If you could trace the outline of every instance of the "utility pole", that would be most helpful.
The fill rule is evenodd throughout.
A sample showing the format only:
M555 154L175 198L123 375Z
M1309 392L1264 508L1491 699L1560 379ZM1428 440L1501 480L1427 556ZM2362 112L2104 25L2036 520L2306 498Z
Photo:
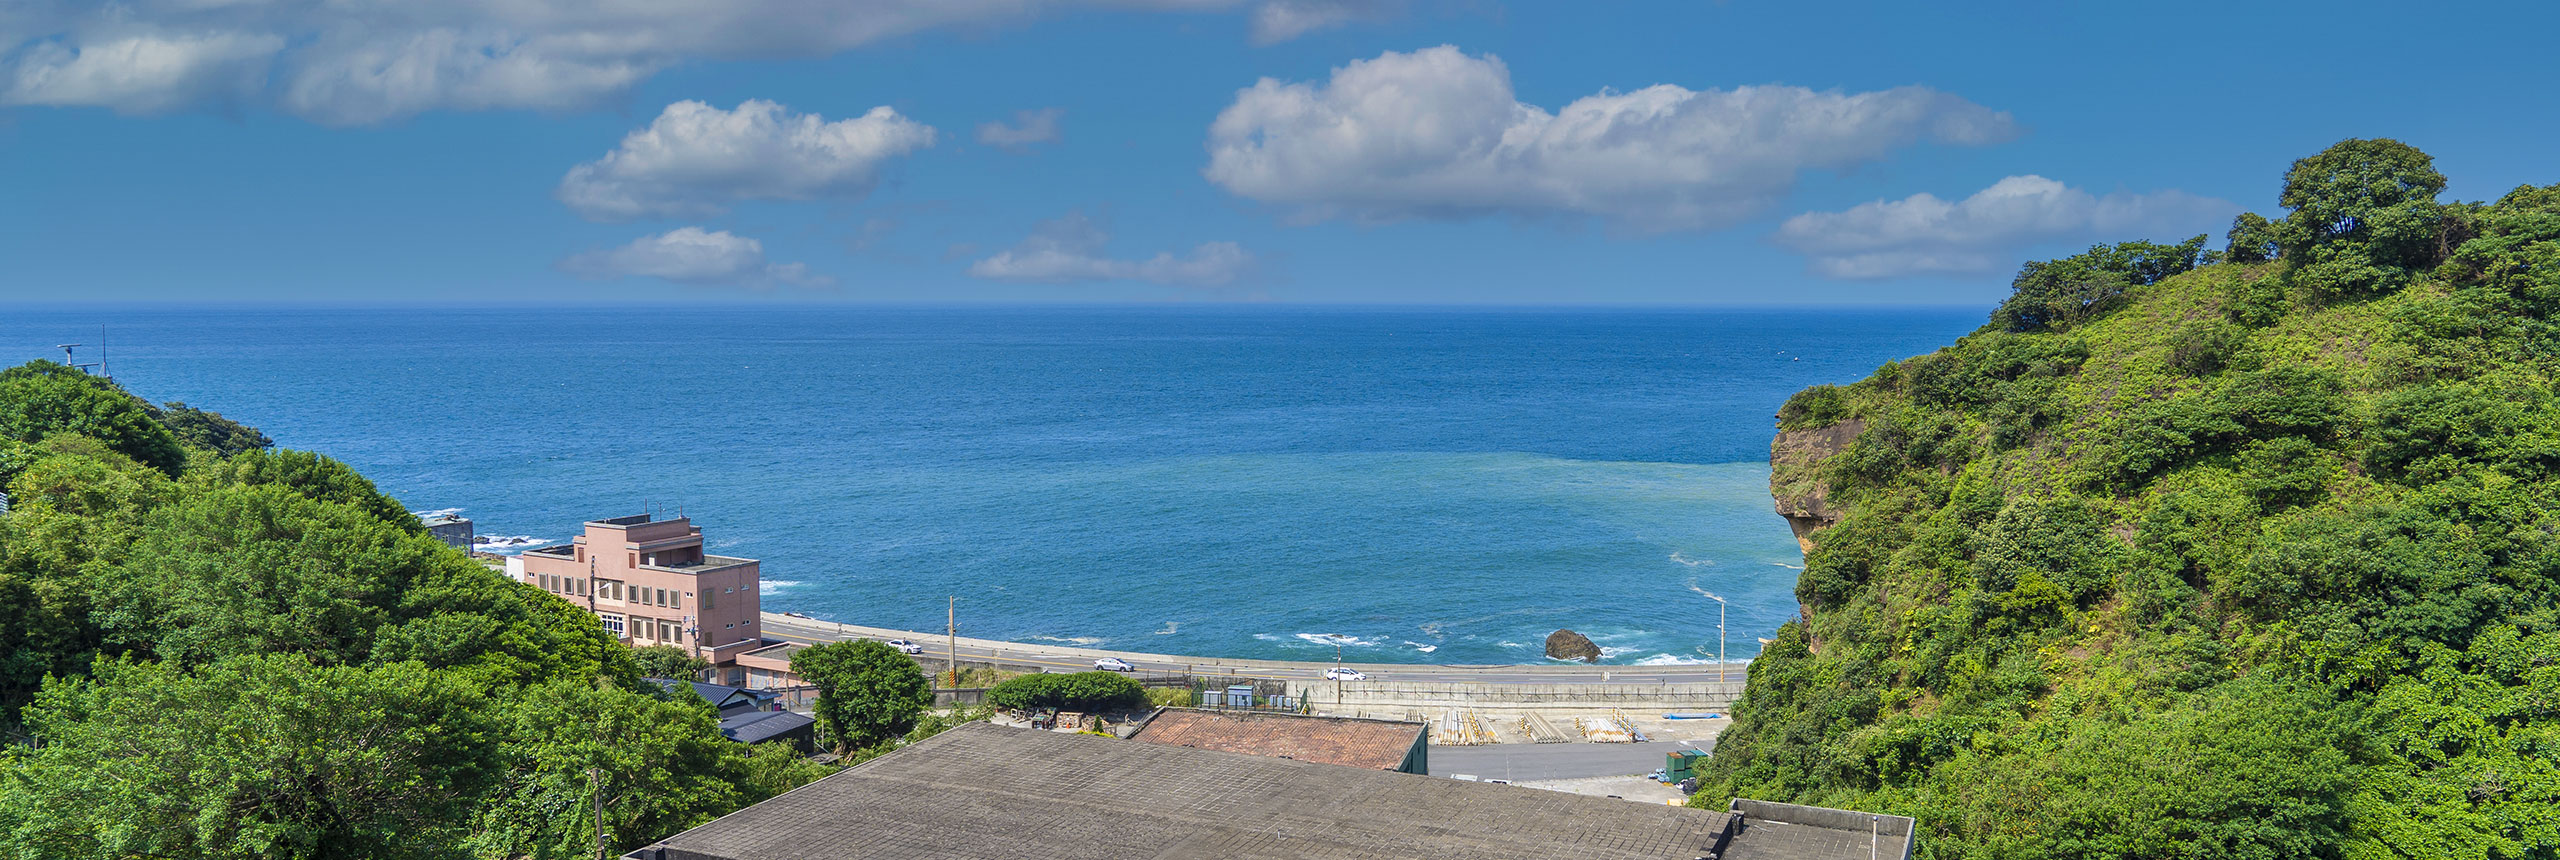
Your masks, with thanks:
M1729 605L1725 598L1700 590L1700 594L1719 603L1719 648L1717 654L1717 659L1720 683L1726 680L1729 667L1726 661L1726 647L1727 633L1726 622Z
M947 666L950 676L950 688L957 690L959 679L956 666L956 594L947 599L947 635L949 639L947 655Z

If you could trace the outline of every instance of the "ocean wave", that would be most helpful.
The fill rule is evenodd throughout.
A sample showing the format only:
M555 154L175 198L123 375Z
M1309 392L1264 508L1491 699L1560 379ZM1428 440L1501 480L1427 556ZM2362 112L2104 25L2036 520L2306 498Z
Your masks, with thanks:
M1104 639L1097 637L1058 637L1042 635L1035 635L1027 638L1037 640L1069 644L1080 646L1090 646L1102 643Z
M1323 633L1298 633L1291 636L1296 639L1320 646L1374 647L1382 643L1377 640L1373 640L1339 634ZM1260 634L1255 638L1263 638Z
M502 555L516 555L530 549L549 544L550 540L518 535L513 536L479 535L474 540L471 550Z
M759 595L772 595L784 590L795 588L804 584L803 582L787 580L759 580Z
M440 516L448 516L460 513L464 508L455 507L438 509L415 511L409 513L422 518Z
M1804 570L1803 566L1789 564L1782 562L1771 562L1772 565L1793 570Z
M1406 640L1402 644L1411 646L1421 653L1431 653L1437 650L1438 645L1427 644Z
M1680 666L1707 665L1715 662L1712 658L1700 657L1691 657L1666 653L1661 653L1634 661L1631 665L1642 666Z
M1614 658L1638 650L1633 648L1624 648L1601 645L1599 646L1600 658L1604 660Z
M1165 628L1154 632L1155 635L1172 635L1178 632L1178 628L1179 622L1169 621L1165 623Z
M1521 648L1530 646L1523 643L1505 641L1496 643L1499 647L1504 647Z
M1686 558L1681 552L1675 551L1668 556L1670 561L1692 568L1711 565L1716 563L1712 560L1694 560Z

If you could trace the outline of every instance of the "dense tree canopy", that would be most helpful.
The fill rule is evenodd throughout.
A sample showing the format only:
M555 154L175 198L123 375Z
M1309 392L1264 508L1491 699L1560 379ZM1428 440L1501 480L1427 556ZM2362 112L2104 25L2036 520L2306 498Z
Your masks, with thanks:
M811 780L827 771L780 744L752 750L724 739L708 702L672 698L642 680L640 661L584 609L508 578L423 534L414 517L347 465L311 453L273 450L257 431L178 404L155 408L97 377L43 362L0 372L0 483L10 502L0 528L0 858L302 858L591 856L600 809L611 848L627 849Z
M1911 814L1921 822L1920 856L1936 858L2560 858L2560 505L2560 186L2520 188L2491 204L2435 202L2445 182L2423 153L2396 142L2352 140L2296 163L2285 178L2282 219L2238 218L2225 257L2134 244L2151 266L2117 263L2123 244L2024 268L2015 295L1985 328L1936 353L1892 364L1854 385L1808 388L1782 409L1773 487L1810 533L1800 592L1808 613L1773 636L1704 775L1700 805L1742 796Z
M792 654L792 670L819 691L815 714L821 736L841 754L882 744L901 737L915 726L920 715L933 701L931 684L914 660L883 643L870 640L850 640L801 648Z

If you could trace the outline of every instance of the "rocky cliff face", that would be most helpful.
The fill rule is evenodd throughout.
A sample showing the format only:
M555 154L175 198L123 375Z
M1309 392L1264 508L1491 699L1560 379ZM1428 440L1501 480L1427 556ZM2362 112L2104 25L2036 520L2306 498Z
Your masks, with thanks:
M1847 448L1866 427L1863 419L1848 419L1826 427L1797 430L1780 430L1773 439L1771 451L1771 487L1777 513L1787 520L1802 549L1809 552L1813 547L1812 534L1837 522L1840 516L1828 505L1826 484L1814 474L1815 465Z

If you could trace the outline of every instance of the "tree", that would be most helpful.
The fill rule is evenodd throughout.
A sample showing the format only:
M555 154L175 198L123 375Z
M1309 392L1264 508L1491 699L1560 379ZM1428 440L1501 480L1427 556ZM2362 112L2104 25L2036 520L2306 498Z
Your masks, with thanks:
M811 646L797 651L792 656L792 671L819 689L815 713L819 728L840 755L898 738L911 729L922 711L933 703L929 680L913 660L885 644L870 640L852 640Z
M696 656L677 646L660 644L634 649L634 655L644 677L690 680L699 678L701 672L709 670L712 664L706 659Z
M156 420L147 404L108 381L54 362L36 361L0 372L0 440L31 444L59 432L92 437L120 454L173 476L181 472L187 459L176 437ZM0 485L8 484L15 472L0 472Z
M249 450L222 459L204 474L191 476L203 484L214 485L281 486L313 500L352 506L402 530L423 533L423 525L398 502L378 490L373 483L348 465L312 452Z
M2426 154L2397 140L2350 140L2294 163L2286 176L2280 203L2293 211L2278 228L2276 239L2292 277L2331 297L2379 294L2403 285L2414 270L2436 264L2442 211L2432 200L2446 182Z
M494 704L504 771L473 819L470 846L483 857L586 857L595 852L597 807L600 803L607 842L617 855L776 793L764 791L807 771L768 774L748 769L749 753L719 734L717 714L696 696L672 701L610 686L566 681L530 688ZM762 774L753 786L742 785L750 774Z
M2203 261L2206 236L2199 235L2175 246L2140 241L2096 246L2081 254L2056 260L2027 262L2012 280L2013 295L1993 312L1993 326L2015 332L2058 330L2101 316L2116 307L2129 287L2146 286L2195 268Z
M412 663L368 668L315 666L297 655L270 655L230 659L191 672L163 662L101 661L91 678L51 682L27 712L30 727L45 743L0 768L0 854L25 860L72 858L436 858L456 856L470 808L488 782L495 764L476 690Z
M2281 253L2276 226L2266 218L2254 212L2245 212L2236 216L2227 234L2226 260L2235 263L2259 263L2278 259Z
M226 418L218 413L193 408L182 402L172 401L161 405L157 410L159 419L183 445L227 457L247 451L274 447L274 441L256 429Z

